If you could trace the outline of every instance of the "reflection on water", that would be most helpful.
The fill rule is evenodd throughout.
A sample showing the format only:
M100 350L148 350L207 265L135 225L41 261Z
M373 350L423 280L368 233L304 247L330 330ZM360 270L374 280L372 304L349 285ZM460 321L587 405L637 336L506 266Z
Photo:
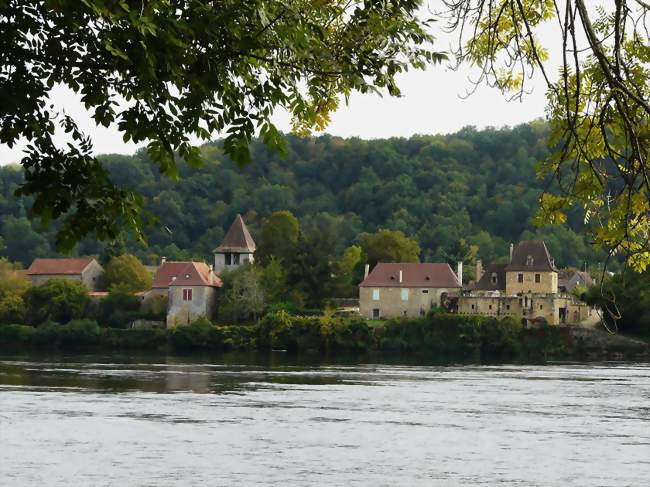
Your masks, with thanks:
M371 363L359 363L352 359L335 365L278 354L270 356L181 357L51 356L0 356L0 485L24 486L41 485L225 485L347 485L390 486L398 485L629 486L647 485L650 472L650 365L634 364L527 366L448 366Z

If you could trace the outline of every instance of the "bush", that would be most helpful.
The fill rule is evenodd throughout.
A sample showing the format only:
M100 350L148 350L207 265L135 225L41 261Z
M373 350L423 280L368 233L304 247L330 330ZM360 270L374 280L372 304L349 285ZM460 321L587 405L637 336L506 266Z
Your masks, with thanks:
M86 288L81 282L64 279L52 279L43 284L30 287L25 294L25 301L28 308L29 320L31 324L39 324L51 319L63 323L82 318L85 310L90 300Z
M35 330L33 327L25 325L10 324L8 325L0 325L0 345L9 346L21 345L22 346L27 345L32 342Z
M366 320L360 317L344 317L332 320L325 326L325 337L328 350L337 350L364 351L371 348L371 338L372 336L370 328Z
M59 327L58 334L58 345L63 348L96 345L100 340L101 330L97 322L92 320L73 320L66 324Z
M265 347L290 351L305 350L321 350L325 349L325 340L321 324L322 317L292 316L283 310L278 312L268 313L258 325L258 338L257 342L258 347Z
M222 329L215 326L208 320L204 318L200 318L188 325L180 325L175 327L172 331L170 337L173 347L180 350L198 349L211 350L224 350L224 337Z
M489 319L482 324L481 329L481 357L485 360L507 360L517 358L521 353L520 335L522 328L522 324L517 320L509 317L499 320L493 319Z
M140 309L141 301L128 286L122 285L113 285L108 296L101 301L100 306L100 321L102 325L117 328L125 328L131 322L141 317Z

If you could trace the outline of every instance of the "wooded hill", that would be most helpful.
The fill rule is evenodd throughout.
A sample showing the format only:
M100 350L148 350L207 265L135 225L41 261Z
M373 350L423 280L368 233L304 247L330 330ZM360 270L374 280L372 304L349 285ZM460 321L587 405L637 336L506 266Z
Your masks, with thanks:
M117 183L138 191L145 197L146 209L158 218L158 223L147 230L148 248L127 239L123 245L106 245L88 238L79 244L73 253L105 256L128 251L153 264L163 255L170 259L208 259L237 213L242 213L255 237L265 217L278 210L290 210L300 219L302 231L327 236L337 254L355 241L360 232L373 232L382 228L400 230L420 243L422 261L455 260L474 250L485 263L506 259L509 243L532 238L544 239L559 266L596 265L604 261L604 255L592 249L582 233L582 217L578 211L570 216L569 227L535 228L532 222L544 183L535 178L535 163L547 156L546 125L538 121L513 128L477 130L468 127L452 135L418 136L367 141L356 138L344 139L327 135L305 139L287 135L287 154L283 157L269 153L260 143L254 143L253 162L242 170L222 155L219 141L203 147L206 164L202 169L191 169L181 162L178 183L161 177L142 150L134 156L108 155L101 158ZM34 257L56 255L53 244L55 225L46 230L27 218L31 201L18 199L12 194L22 179L22 169L17 166L0 167L0 199L1 255L28 266Z

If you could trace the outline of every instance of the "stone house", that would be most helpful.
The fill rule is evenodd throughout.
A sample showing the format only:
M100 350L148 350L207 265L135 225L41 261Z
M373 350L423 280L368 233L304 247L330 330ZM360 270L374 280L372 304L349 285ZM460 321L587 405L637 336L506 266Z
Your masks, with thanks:
M173 276L169 285L167 315L166 322L168 328L183 324L189 324L201 316L211 320L215 317L217 308L217 292L222 283L211 267L204 263L192 262L187 262L177 275Z
M570 293L574 291L577 287L584 288L588 288L594 285L593 279L590 274L584 271L578 271L560 270L558 276L558 287L560 291Z
M256 245L240 214L238 214L225 236L221 244L213 250L214 256L214 269L219 274L222 270L235 268L247 262L253 262Z
M101 284L101 276L104 272L102 267L93 257L78 257L76 258L38 258L33 261L26 273L33 285L40 285L54 278L59 278L82 282L90 292L95 292L99 291Z
M359 286L359 310L362 316L370 319L389 318L402 316L415 317L424 316L432 307L439 306L445 295L459 292L461 288L460 280L447 263L378 263Z
M523 241L515 247L511 245L510 260L507 264L491 264L483 274L477 264L477 282L462 293L458 300L458 314L476 314L499 317L510 316L530 322L542 319L553 325L565 323L584 323L598 320L598 314L591 307L572 296L561 291L558 287L558 272L544 242L540 241Z
M520 293L545 293L554 294L558 292L558 272L544 242L540 241L522 241L515 247L511 244L510 261L505 268L506 277L505 288L506 295L514 295Z

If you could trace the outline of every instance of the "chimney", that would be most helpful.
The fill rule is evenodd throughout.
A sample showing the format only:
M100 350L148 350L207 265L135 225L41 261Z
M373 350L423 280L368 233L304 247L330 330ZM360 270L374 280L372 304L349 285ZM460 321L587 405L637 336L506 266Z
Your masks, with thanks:
M475 282L478 282L481 278L483 274L483 270L482 263L481 259L477 259L476 263L475 276Z
M399 273L399 283L402 283L403 281L403 272L400 268Z
M368 277L369 273L369 264L365 264L364 269L364 280Z
M463 265L462 261L459 261L457 264L457 277L460 284L462 287L463 279Z
M160 263L161 265L165 264L166 260L166 257L164 256L161 257L161 261Z
M514 245L512 242L510 245L510 264L512 261L513 253L514 249Z

